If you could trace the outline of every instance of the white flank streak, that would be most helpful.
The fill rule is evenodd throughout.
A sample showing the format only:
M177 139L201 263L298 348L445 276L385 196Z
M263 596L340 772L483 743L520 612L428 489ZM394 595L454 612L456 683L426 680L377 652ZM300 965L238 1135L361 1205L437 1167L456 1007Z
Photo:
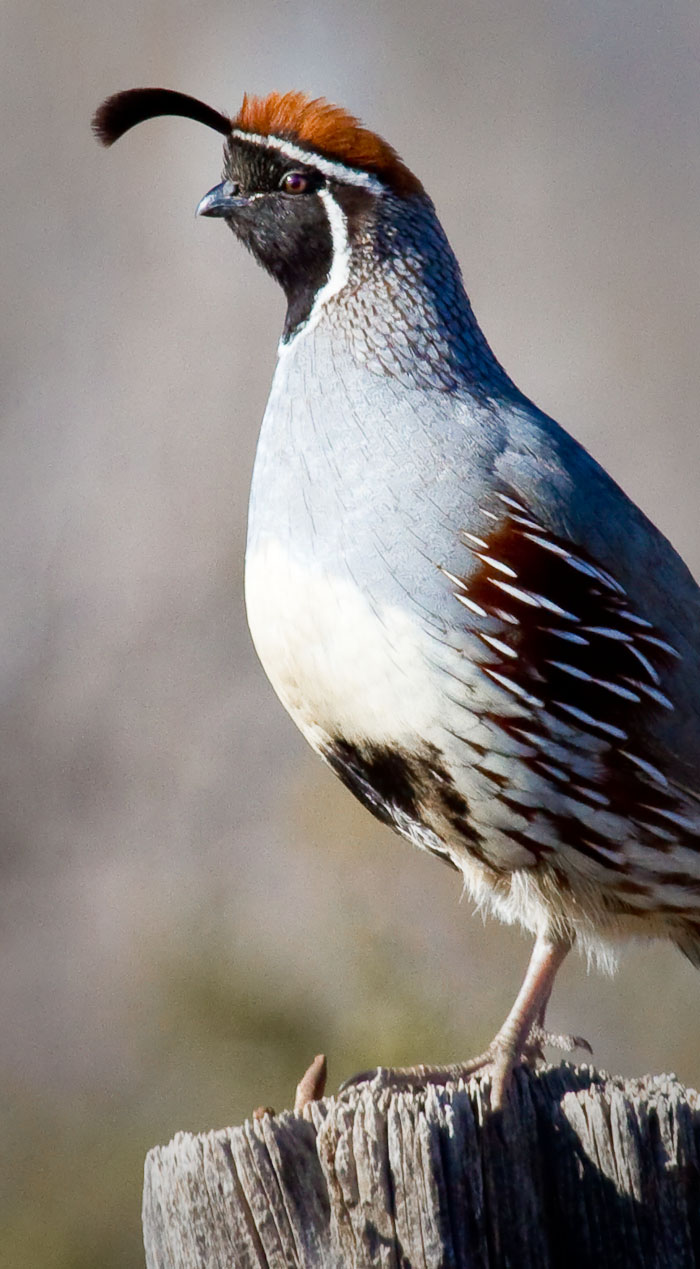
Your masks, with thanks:
M541 607L539 600L528 592L495 578L491 578L491 583L513 597L533 607L537 608Z
M638 694L620 686L614 682L597 679L593 679L594 683L598 686L611 692L625 699L638 703L640 702L640 698Z
M494 568L508 576L513 578L517 578L517 573L507 565L501 561L485 553L479 552L475 552L477 557Z
M625 679L635 688L668 710L673 711L675 707L669 698L657 689L637 680Z
M485 673L504 688L534 707L539 708L544 707L544 702L538 698L532 695L511 680L488 667L483 667Z
M592 683L600 688L605 689L625 699L638 703L640 699L638 694L615 683L594 677L576 667L556 661L551 660L547 662L554 667L580 680Z
M516 651L497 638L483 633L479 637L497 651L510 658L517 659L518 655Z
M576 678L588 682L593 682L594 680L592 676L577 667L556 661L552 660L547 662L555 668L567 673Z
M315 169L331 179L365 188L374 193L380 194L386 192L386 188L379 179L362 170L347 166L341 162L324 158L312 150L307 150L284 139L273 136L254 134L241 129L234 129L231 135L237 139L266 148L276 149L286 157Z
M487 617L488 613L475 602L462 594L456 594L456 599L465 607L477 615L483 617Z
M561 781L568 782L569 776L565 771L560 768L540 760L539 759L538 764L539 769L544 771L551 775L556 779Z
M648 659L636 647L632 645L629 650L643 666L656 686L660 686L660 678L654 667Z
M542 608L562 618L576 622L580 620L576 615L563 609L544 596L518 588L494 578L489 578L492 584L519 600L533 607ZM495 564L495 561L488 561ZM502 565L498 566L503 569ZM482 556L479 558L487 558Z
M648 823L635 817L635 823L664 842L673 843L677 843L677 834L673 834L662 829L659 826Z
M555 705L585 725L599 729L618 739L627 740L629 735L620 728L598 720L575 707L562 702L554 701Z
M628 610L622 610L617 614L620 618L625 619L634 624L647 629L653 629L652 623Z
M483 549L487 549L488 545L487 543L475 535L464 530L462 536L470 542Z
M647 804L641 804L641 809L651 811L683 829L693 831L697 831L697 824L685 817L677 813L658 807L654 807Z
M540 546L544 549L556 555L566 559L570 559L570 552L556 544L534 533L527 532L522 535L534 543Z
M514 499L504 494L500 493L496 495L503 503L521 513L527 515L527 508L522 505Z
M533 531L538 534L541 532L541 526L536 522L515 514L512 518L514 523L518 525L521 528ZM525 533L522 533L524 537L529 536Z
M306 335L316 326L326 303L343 289L349 279L350 251L346 218L339 205L327 189L320 189L317 194L323 203L330 227L332 243L332 261L327 280L317 293L308 317L302 326L297 329L290 340L281 342L278 351L280 356L292 347L298 338Z
M605 795L590 787L577 784L573 784L571 788L586 797L604 806L610 805L610 799Z
M589 640L582 636L573 632L566 631L555 628L551 628L543 627L543 631L568 642L583 646L589 646Z
M621 755L625 757L651 778L662 785L664 787L668 787L668 781L661 771L653 765L634 754L628 751L620 750Z
M639 634L637 637L657 647L661 650L669 654L678 659L681 659L681 654L667 642L659 637L647 634Z
M584 561L573 555L570 554L568 562L574 569L589 577L602 583L621 595L625 594L624 588L608 573Z
M580 619L574 614L562 608L558 605L550 600L546 597L536 593L533 593L540 605L552 613L565 619L578 622Z
M466 590L465 582L460 578L450 572L442 566L438 566L440 571L442 572L445 577L462 590Z
M657 688L661 686L661 680L653 667L652 662L647 659L642 652L640 652L638 647L634 647L633 643L630 643L629 651L636 657L640 665L643 665L645 670Z
M622 857L619 849L608 848L598 843L588 841L584 839L586 845L597 855L603 859L607 859L615 863L619 863Z
M628 633L622 632L613 628L597 626L589 626L583 628L589 633L598 635L610 639L627 643L632 641L633 636Z

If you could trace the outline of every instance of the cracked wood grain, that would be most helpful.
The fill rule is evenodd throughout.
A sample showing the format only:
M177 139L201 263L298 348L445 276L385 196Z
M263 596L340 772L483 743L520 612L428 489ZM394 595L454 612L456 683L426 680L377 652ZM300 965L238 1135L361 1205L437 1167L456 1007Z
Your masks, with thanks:
M520 1070L506 1110L491 1114L486 1080L410 1093L392 1090L375 1082L351 1088L338 1097L306 1102L301 1113L266 1114L239 1127L194 1136L180 1132L169 1145L151 1150L146 1161L143 1214L147 1269L503 1269L692 1269L700 1264L700 1101L696 1092L684 1089L671 1075L626 1081L566 1065L535 1072Z

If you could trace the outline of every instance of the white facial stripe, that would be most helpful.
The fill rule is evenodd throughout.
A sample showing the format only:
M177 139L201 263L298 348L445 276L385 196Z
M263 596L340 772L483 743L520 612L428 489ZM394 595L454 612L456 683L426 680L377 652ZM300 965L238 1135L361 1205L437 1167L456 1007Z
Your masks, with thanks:
M305 150L284 139L273 136L265 136L251 133L235 128L231 134L234 138L263 147L276 149L285 156L293 160L315 168L326 177L364 188L375 194L380 194L386 192L385 186L375 177L361 170L347 166L340 162L327 159Z
M324 206L331 231L333 254L331 268L326 282L317 295L314 307L323 305L333 296L338 293L347 282L349 275L350 253L348 234L347 218L337 201L327 189L322 189L317 192Z
M307 320L295 332L291 339L280 343L279 354L289 349L297 339L309 333L318 322L325 304L345 286L349 277L350 253L347 224L347 218L336 200L327 189L320 189L317 196L322 200L329 224L332 242L332 257L330 270L326 281L317 293Z

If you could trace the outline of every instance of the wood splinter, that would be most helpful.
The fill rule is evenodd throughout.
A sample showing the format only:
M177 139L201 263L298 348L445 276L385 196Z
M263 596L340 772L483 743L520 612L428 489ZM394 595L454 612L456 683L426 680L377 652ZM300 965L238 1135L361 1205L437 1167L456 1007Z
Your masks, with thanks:
M317 1054L305 1072L298 1084L296 1089L294 1105L294 1113L301 1114L308 1103L320 1100L324 1095L327 1077L327 1062L324 1054Z

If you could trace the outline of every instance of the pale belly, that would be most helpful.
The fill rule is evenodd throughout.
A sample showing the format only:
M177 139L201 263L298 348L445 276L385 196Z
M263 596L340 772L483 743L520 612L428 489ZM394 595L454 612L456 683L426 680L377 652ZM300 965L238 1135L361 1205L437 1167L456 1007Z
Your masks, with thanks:
M292 559L280 540L265 536L249 554L246 563L246 602L250 629L259 658L279 698L311 744L320 749L330 738L342 737L351 744L367 743L415 746L417 740L432 739L439 724L441 700L429 673L430 637L407 610L373 601L350 579Z

